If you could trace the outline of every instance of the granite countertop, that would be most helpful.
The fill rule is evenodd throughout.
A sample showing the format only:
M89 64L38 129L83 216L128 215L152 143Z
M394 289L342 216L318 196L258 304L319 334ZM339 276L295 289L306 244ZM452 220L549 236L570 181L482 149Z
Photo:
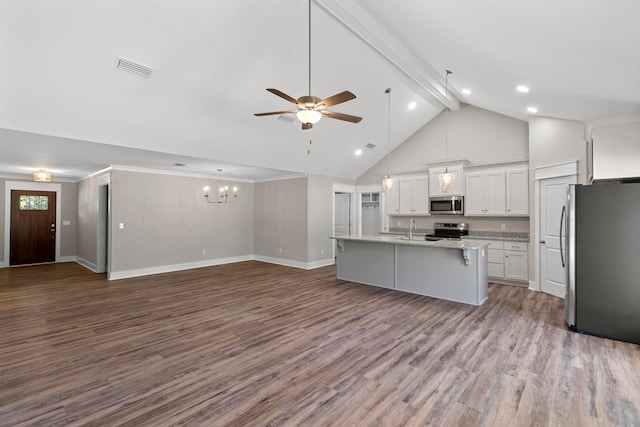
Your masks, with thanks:
M420 234L416 234L414 240L409 240L405 234L389 234L369 235L351 235L331 236L332 239L375 243L394 244L429 247L453 249L481 249L489 246L485 243L474 242L470 240L445 239L437 241L428 241L424 240L424 233Z
M464 240L488 240L501 241L524 242L528 243L530 240L530 234L526 232L493 231L470 231L468 235L463 237ZM399 235L408 236L408 230L406 229L392 228L390 232L382 232L381 235ZM433 234L433 229L417 229L413 234L416 236L421 236L423 239L426 234Z

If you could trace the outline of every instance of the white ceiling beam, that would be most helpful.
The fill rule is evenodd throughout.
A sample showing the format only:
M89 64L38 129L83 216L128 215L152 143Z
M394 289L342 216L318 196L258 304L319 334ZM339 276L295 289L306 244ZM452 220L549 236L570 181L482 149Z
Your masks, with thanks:
M421 64L416 61L410 51L374 17L357 4L351 0L340 0L339 4L337 0L313 0L353 33L370 46L406 76L425 99L435 98L439 102L453 110L460 109L460 101L449 91L449 98L445 97L444 77L444 69L441 76L430 66L426 64Z

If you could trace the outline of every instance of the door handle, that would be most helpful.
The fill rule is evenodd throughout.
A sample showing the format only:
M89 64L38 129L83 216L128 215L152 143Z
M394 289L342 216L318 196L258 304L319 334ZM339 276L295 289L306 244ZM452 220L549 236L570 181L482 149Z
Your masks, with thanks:
M563 230L564 218L566 207L567 206L563 206L562 209L560 220L559 238L560 252L562 265L563 269L566 266L565 263L562 244Z
M542 244L546 244L546 241L544 240L540 240L539 243Z

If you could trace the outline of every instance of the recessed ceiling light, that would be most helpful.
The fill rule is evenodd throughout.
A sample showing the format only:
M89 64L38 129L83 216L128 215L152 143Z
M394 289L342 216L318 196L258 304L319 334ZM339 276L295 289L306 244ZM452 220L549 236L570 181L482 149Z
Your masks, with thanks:
M529 87L523 85L519 85L516 87L517 91L518 91L522 93L528 93L529 91Z
M355 155L358 156L360 156L362 153L363 152L362 149L358 149L355 151Z
M536 107L530 106L527 109L527 110L529 113L533 113L534 114L538 112L538 109Z
M465 89L462 89L462 93L465 95L469 95L471 94L471 90L467 88L463 88Z
M408 104L408 109L412 110L416 108L417 107L417 103L416 102L412 102Z

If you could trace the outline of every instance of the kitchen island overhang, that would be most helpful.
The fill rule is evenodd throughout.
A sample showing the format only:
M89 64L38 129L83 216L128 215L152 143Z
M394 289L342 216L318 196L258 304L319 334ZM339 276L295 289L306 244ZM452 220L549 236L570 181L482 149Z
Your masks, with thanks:
M391 289L474 305L480 305L488 298L487 257L487 244L462 240L442 240L438 241L410 240L406 236L383 235L355 236L332 236L337 242L337 277L342 280Z

